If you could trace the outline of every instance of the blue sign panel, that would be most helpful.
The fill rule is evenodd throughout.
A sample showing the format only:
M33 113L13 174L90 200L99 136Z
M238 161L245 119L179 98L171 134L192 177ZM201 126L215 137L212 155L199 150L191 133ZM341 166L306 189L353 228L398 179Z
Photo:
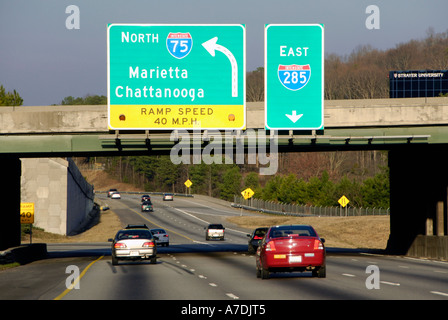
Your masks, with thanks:
M448 94L448 70L408 70L404 71L389 71L390 91L390 98L405 98L428 97L436 97Z

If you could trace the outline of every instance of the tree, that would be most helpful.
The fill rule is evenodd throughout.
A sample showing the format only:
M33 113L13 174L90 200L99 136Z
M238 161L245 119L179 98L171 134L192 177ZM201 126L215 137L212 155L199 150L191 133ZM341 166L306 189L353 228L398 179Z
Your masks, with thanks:
M306 190L306 183L301 179L299 180L294 174L290 174L283 178L279 188L278 193L277 200L283 203L292 203L305 204L307 195Z
M254 71L246 73L246 101L251 102L264 101L264 67L259 67Z
M244 180L244 185L243 189L249 188L253 190L255 192L254 193L253 197L257 198L261 197L262 191L259 180L259 175L255 172L251 172L247 174Z
M332 206L337 205L337 200L334 194L334 184L329 179L328 171L324 171L320 177L312 177L309 181L307 187L308 198L311 204L317 206Z
M63 105L106 105L107 103L107 97L103 95L100 96L96 95L86 95L84 98L80 97L75 98L72 96L65 97L61 102L60 104Z
M19 106L23 104L23 100L20 96L18 92L14 89L13 92L6 92L5 88L1 84L0 86L0 106Z
M223 173L222 178L220 198L230 201L233 200L234 195L240 194L241 190L241 180L242 176L240 170L238 166L234 165Z
M178 172L180 165L173 164L168 155L163 155L158 157L157 170L157 176L158 184L163 190L174 191L174 186L177 180L179 174Z
M377 174L373 177L365 180L361 188L362 200L362 207L371 207L390 208L390 189L389 172L389 168L384 168L383 171Z

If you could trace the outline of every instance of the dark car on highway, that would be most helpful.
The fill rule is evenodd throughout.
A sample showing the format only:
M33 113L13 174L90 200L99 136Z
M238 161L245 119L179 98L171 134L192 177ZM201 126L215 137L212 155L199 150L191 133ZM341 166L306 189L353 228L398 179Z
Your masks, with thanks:
M251 254L255 253L258 247L260 241L262 240L266 233L269 228L267 227L259 227L261 228L257 228L250 234L246 235L250 238L248 242L248 252Z
M112 194L116 192L118 192L118 190L114 188L112 188L108 190L107 193L107 197L111 197Z
M308 225L281 225L270 227L257 250L256 257L256 276L263 279L268 279L271 272L292 272L297 271L302 272L307 271L311 271L313 276L324 278L326 277L326 256L324 244L324 239L320 238L312 226Z
M142 201L141 207L141 211L144 212L151 212L155 211L153 209L153 205L151 201L144 201L143 203Z

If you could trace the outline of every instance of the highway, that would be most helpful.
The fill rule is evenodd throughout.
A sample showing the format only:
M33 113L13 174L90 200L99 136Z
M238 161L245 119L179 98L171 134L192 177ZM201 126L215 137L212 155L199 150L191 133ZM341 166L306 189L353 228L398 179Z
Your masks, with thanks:
M107 200L110 207L120 218L124 225L145 223L150 227L163 227L170 235L170 247L158 247L158 257L156 265L145 262L121 262L116 267L111 264L110 243L48 244L49 258L18 267L0 271L0 300L180 300L186 308L189 301L250 301L259 304L269 300L448 300L448 263L393 256L385 256L327 247L327 278L311 278L311 273L272 274L270 279L264 280L255 277L255 257L247 253L247 231L226 222L226 217L242 214L239 210L200 198L175 197L173 201L162 201L160 196L152 196L155 212L143 213L139 209L140 199L139 195L123 195L121 200ZM227 228L225 241L206 241L204 229L207 223L222 223ZM76 285L72 288L66 288L75 281Z

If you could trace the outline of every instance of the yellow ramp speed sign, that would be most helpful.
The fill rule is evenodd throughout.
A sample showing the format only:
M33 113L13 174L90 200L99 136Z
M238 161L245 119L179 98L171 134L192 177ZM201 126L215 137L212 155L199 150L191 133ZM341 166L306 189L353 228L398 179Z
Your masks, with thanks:
M34 203L21 203L20 210L21 224L33 224L34 222Z

